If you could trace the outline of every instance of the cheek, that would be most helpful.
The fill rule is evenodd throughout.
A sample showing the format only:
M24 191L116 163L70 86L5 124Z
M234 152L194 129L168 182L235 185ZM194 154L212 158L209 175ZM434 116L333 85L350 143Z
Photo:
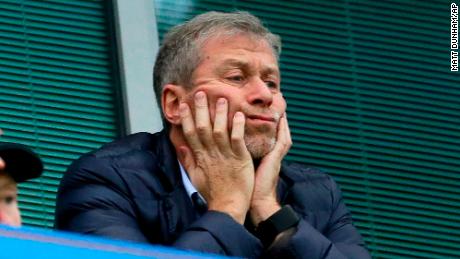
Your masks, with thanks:
M6 224L12 226L20 226L21 224L21 218L19 210L17 203L13 204L2 204L0 207L0 215L1 213L0 221L2 224Z
M15 225L15 226L19 226L21 223L21 217L17 201L13 206L12 204L11 212L11 216Z
M280 113L280 115L284 114L286 111L287 104L285 99L284 98L281 94L277 94L274 98L273 100L272 107L276 112Z
M12 222L18 222L20 219L20 213L18 208L11 208L13 209L9 210L9 214L10 218L14 221Z
M4 203L3 207L8 214L10 215L14 215L19 214L19 210L18 203L16 202L11 202L13 203L5 204Z

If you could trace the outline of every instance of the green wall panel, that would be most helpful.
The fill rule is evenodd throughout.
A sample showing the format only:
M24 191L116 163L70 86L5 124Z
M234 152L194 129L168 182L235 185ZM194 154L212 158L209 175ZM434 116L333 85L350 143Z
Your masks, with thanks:
M160 37L172 26L205 11L222 11L247 10L260 17L272 31L282 36L283 48L280 63L282 74L282 87L288 103L288 114L294 144L288 156L288 160L321 168L334 176L343 190L346 203L352 211L357 226L363 235L374 258L459 258L458 247L460 236L460 73L450 72L450 1L312 1L270 1L262 0L240 1L179 1L155 0Z
M52 227L54 219L55 196L60 179L70 162L82 154L94 149L118 136L119 128L115 94L116 79L113 74L114 61L112 55L108 9L108 1L100 0L96 1L76 0L66 1L10 0L0 0L0 127L4 132L0 140L27 144L40 154L45 164L45 171L42 177L20 185L20 205L25 225Z

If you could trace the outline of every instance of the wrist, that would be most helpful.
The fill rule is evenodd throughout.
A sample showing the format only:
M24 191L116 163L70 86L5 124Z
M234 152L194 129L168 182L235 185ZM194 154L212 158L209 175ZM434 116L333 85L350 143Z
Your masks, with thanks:
M243 225L245 220L248 209L244 207L241 203L232 202L228 203L222 202L223 203L216 202L212 204L211 203L209 204L208 205L209 210L212 210L228 214L230 216L236 221L240 224Z
M259 238L265 247L269 247L282 233L298 225L300 218L297 214L289 205L285 205L279 210L274 214L265 220L261 222L257 227L255 231L256 236Z
M254 226L258 226L259 223L265 220L281 209L281 207L277 201L275 200L264 200L266 201L253 202L251 205L250 212L249 214L252 222Z
M237 212L233 210L225 209L209 209L215 211L216 211L227 214L228 215L232 218L237 222L242 225L244 225L245 220L246 216L246 214L244 214Z

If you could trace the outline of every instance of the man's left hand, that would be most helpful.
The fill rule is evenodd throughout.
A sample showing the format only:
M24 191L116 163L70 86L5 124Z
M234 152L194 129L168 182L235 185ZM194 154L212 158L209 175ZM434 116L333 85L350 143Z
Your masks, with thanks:
M262 221L269 217L281 208L281 207L277 200L276 189L279 177L279 174L282 160L289 150L292 144L290 133L286 116L286 113L282 117L278 126L277 141L272 151L270 151L267 155L263 157L256 171L255 178L255 184L252 198L250 206L250 216L252 223L256 226Z

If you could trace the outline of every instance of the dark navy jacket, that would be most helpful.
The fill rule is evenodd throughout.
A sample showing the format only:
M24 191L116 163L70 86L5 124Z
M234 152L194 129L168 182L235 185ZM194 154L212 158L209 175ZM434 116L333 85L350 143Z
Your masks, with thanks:
M63 178L58 192L55 224L58 229L101 235L115 238L173 246L178 248L252 258L269 257L259 240L244 227L236 222L227 214L215 211L209 211L199 217L184 188L175 152L165 131L154 134L138 133L106 145L99 150L83 156L72 164ZM278 186L278 193L280 204L290 204L302 219L292 235L280 241L272 256L283 258L334 258L370 258L361 237L352 223L351 215L345 206L340 191L334 181L327 175L313 169L283 163Z

